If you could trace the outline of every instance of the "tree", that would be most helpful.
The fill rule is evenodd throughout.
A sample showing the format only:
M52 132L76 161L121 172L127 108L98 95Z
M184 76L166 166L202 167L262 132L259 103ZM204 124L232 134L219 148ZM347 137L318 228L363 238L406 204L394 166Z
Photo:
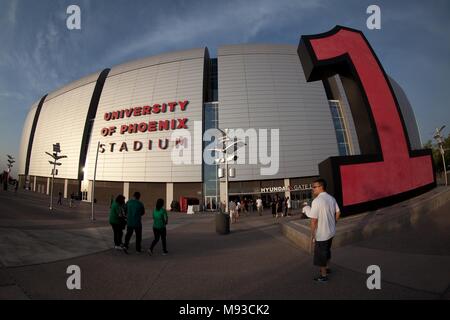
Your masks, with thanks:
M438 173L442 173L444 171L443 169L443 165L441 153L437 144L432 142L431 140L428 140L426 144L424 146L425 148L432 149L433 156L433 160L435 168ZM445 138L443 147L445 151L445 161L447 165L447 171L449 170L448 167L450 164L450 134Z

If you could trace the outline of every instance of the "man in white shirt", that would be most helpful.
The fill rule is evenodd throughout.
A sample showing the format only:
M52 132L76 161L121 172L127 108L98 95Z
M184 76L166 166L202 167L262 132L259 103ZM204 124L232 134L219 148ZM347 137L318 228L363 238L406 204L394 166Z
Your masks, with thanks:
M236 203L234 201L230 201L229 204L230 223L232 223L236 222Z
M241 211L242 207L241 209L241 204L239 200L237 202L236 200L235 215L235 222L238 222L240 215Z
M288 216L290 215L291 203L290 197L286 197L285 202L285 212L284 216Z
M340 216L340 210L335 198L330 195L326 192L326 181L323 179L318 179L313 182L312 186L314 199L308 216L311 218L311 240L314 244L314 264L320 268L320 276L314 279L315 281L322 282L327 282L328 280L327 274L331 272L328 267L331 256L331 247L333 238L336 232L336 223Z
M256 201L257 210L260 216L262 215L263 207L262 199L260 198L259 197Z

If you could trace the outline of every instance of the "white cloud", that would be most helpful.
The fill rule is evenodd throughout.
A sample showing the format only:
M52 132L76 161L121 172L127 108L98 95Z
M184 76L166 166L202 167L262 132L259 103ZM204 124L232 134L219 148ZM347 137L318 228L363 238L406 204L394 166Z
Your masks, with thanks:
M25 97L22 93L14 92L0 92L0 98L9 98L22 100L26 98Z
M221 39L233 38L234 42L249 42L262 31L277 25L283 24L292 19L300 19L303 15L305 10L318 8L323 6L323 1L316 0L297 1L281 0L277 1L266 0L262 1L254 1L224 2L217 6L211 6L208 12L205 7L197 8L194 5L190 7L190 12L181 19L177 16L171 16L165 15L158 20L156 29L143 30L139 36L130 37L116 45L106 59L110 64L114 64L125 59L130 55L154 48L163 51L176 47L188 49L192 43L203 43L204 39L216 38Z
M16 24L17 8L18 4L18 0L11 0L10 5L8 12L8 21L12 23L14 25Z
M41 94L50 88L54 88L61 85L59 76L62 70L66 70L66 65L64 60L64 56L67 49L72 49L69 47L65 48L64 45L66 43L61 32L53 21L49 21L44 28L37 30L29 46L29 50L19 50L9 53L9 61L13 63L19 73L24 76L27 82L29 90Z

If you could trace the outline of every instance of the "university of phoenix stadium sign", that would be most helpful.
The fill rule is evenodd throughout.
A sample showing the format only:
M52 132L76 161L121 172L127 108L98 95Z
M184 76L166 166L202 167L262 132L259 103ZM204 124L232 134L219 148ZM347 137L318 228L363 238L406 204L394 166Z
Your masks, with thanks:
M123 123L119 125L115 125L101 128L101 134L103 137L112 136L118 134L122 135L162 131L166 131L182 129L188 129L187 123L189 118L181 117L181 118L152 121L145 121L130 123ZM189 103L188 99L183 101L173 102L132 107L125 109L108 112L104 113L104 120L108 122L110 121L133 118L146 117L153 115L180 112L185 112ZM121 143L111 142L107 145L103 144L100 147L100 152L103 153L107 150L113 152L141 151L144 147L150 151L155 147L152 139L144 141L133 141L132 143L122 142ZM162 150L168 149L169 139L158 139L156 146ZM182 140L178 140L174 143L181 144L185 142Z

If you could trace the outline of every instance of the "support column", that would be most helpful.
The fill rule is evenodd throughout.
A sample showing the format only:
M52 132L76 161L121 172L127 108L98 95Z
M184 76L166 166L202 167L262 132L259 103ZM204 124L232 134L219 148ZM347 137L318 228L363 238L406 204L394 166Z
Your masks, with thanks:
M36 192L36 176L34 176L33 185L33 192Z
M290 179L288 178L289 179L284 179L284 186L285 186L287 190L289 190L288 188L290 184ZM285 191L285 197L289 197L289 199L291 199L291 195L290 191Z
M91 180L89 180L88 184L87 193L87 197L86 201L88 202L92 202L92 189L93 181Z
M173 187L173 183L166 183L166 210L170 210L171 208L171 204L173 200L173 192L174 188Z
M129 187L130 183L128 182L124 182L123 187L123 196L125 197L125 201L128 201L129 197Z
M68 179L65 179L64 184L64 198L68 198L68 194L67 196L68 190Z
M46 194L49 195L50 193L51 182L51 178L49 176L47 179Z

